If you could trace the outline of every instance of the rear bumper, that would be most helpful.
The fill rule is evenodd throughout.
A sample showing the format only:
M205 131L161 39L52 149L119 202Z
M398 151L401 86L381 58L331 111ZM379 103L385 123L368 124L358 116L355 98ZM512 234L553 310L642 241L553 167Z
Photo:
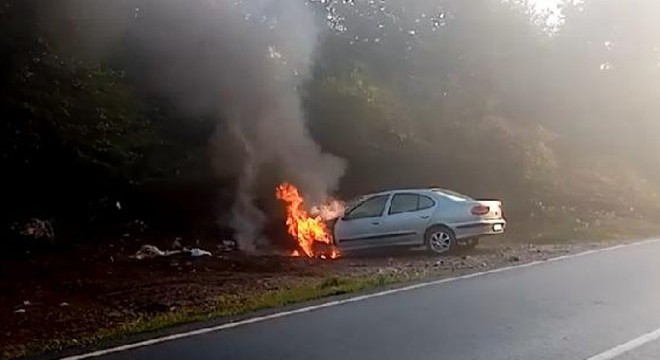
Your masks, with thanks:
M506 228L506 221L503 219L498 219L494 220L486 220L475 222L455 224L452 228L453 228L456 238L459 239L483 236L496 235L504 233Z

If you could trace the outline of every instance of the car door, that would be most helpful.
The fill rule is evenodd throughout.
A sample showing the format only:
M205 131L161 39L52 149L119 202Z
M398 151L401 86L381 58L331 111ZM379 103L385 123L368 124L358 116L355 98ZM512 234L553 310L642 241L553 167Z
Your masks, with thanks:
M380 246L383 233L382 222L382 217L390 195L386 194L384 195L377 195L367 198L351 209L341 218L336 222L334 230L336 244L343 249L350 249Z
M436 206L436 202L431 198L425 195L410 193L395 193L392 198L387 212L383 219L383 230L385 234L390 234L389 241L391 245L403 245L422 244L424 239L424 235Z

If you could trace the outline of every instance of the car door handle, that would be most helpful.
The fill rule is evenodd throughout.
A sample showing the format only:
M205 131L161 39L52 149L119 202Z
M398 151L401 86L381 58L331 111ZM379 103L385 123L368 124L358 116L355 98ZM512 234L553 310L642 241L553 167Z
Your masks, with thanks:
M425 216L420 216L421 219L427 219L431 217L428 215L423 215Z
M374 225L380 225L380 222L376 221L375 221L370 224Z

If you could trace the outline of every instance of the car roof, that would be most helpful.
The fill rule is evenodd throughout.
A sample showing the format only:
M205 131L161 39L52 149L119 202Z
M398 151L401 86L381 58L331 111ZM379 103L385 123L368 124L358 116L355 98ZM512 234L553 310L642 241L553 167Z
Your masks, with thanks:
M431 187L427 188L406 188L385 190L377 192L370 193L359 196L357 199L362 200L375 196L384 195L396 194L403 193L411 193L424 194L436 198L440 197L451 200L456 201L473 200L472 198L463 194L454 191L441 188L437 187Z
M403 188L399 189L394 189L384 190L376 192L365 194L359 197L369 197L381 195L388 195L394 193L404 193L408 192L413 193L423 193L428 194L433 193L434 190L439 190L436 188Z

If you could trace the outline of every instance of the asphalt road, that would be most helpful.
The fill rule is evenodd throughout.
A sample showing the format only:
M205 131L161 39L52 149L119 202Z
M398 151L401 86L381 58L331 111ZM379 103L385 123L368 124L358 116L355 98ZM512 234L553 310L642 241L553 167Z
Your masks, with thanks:
M217 360L240 359L305 359L384 359L483 359L488 360L521 359L587 359L660 328L660 241L521 268L435 285L245 325L216 332L105 355L102 359L210 359ZM655 340L617 357L623 360L660 359L660 340Z

